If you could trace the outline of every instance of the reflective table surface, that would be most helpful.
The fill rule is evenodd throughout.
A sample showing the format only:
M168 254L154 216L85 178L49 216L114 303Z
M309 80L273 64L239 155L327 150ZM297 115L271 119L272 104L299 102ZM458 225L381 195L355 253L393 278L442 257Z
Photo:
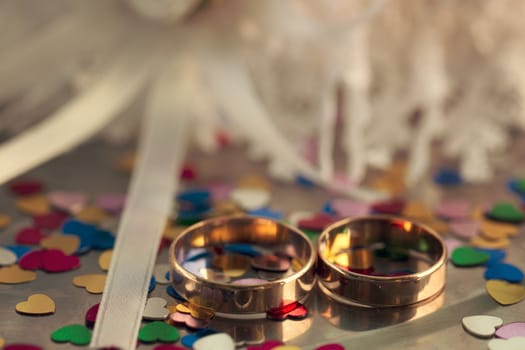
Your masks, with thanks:
M311 315L305 320L272 321L268 320L240 321L216 318L210 324L211 328L226 331L235 337L238 342L255 343L270 339L280 339L291 345L298 345L305 349L312 349L323 344L337 342L345 345L347 349L486 349L488 340L474 337L464 331L461 324L461 317L478 314L499 316L506 322L525 321L525 302L509 306L501 306L490 298L485 290L484 267L458 268L448 263L445 291L436 298L417 307L389 308L362 308L339 304L317 290L306 303ZM17 285L0 284L0 338L4 338L7 344L21 342L39 345L46 349L73 349L78 347L68 344L55 344L50 339L51 332L64 325L74 323L84 324L84 315L88 308L100 301L101 296L87 293L84 289L75 287L71 281L74 276L89 273L100 273L97 261L99 253L91 252L81 256L82 266L77 270L55 274L38 271L36 281ZM40 179L51 190L78 190L93 195L109 192L126 192L129 175L115 170L115 159L130 147L114 146L98 141L86 144L28 173L26 177ZM517 199L506 188L505 182L511 176L525 174L525 165L515 161L508 171L502 172L488 185L465 185L450 189L437 188L430 180L406 193L407 198L420 199L432 206L445 198L463 198L476 205L482 205L492 200ZM212 181L224 181L234 184L245 175L266 174L265 163L249 160L241 149L231 148L214 155L206 155L191 151L189 158L199 172L198 178L190 186L204 185ZM335 196L320 188L305 188L294 184L273 182L271 208L288 213L299 210L316 212L321 210L323 203ZM14 221L8 228L0 231L0 245L14 244L14 235L19 228L30 224L31 218L14 209L14 200L4 184L0 189L0 212L11 215ZM15 305L34 293L45 293L56 301L56 313L48 316L22 316L15 311ZM507 261L525 270L525 260L522 256L525 246L525 236L521 231L507 249ZM166 294L165 286L158 285L150 295L165 297L170 305L176 301ZM157 264L168 264L168 250L164 249L158 256ZM141 344L139 348L148 349L156 345ZM113 228L119 223L115 220Z

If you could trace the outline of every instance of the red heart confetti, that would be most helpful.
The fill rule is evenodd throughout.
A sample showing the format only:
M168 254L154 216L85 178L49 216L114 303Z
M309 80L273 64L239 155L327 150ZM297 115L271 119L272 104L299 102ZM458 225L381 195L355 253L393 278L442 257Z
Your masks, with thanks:
M25 254L21 257L19 261L19 265L22 269L27 270L37 270L42 268L43 264L43 258L45 254L45 250L35 250Z
M18 231L15 237L15 241L17 244L28 245L38 245L42 239L43 239L49 236L44 233L37 227L24 227Z
M6 345L1 349L6 350L44 350L43 348L35 345L27 344L23 344L19 343L21 344L12 344Z
M187 348L182 347L174 345L166 344L161 344L163 345L158 345L153 348L153 350L187 350Z
M40 228L51 230L57 230L61 227L64 222L68 217L68 215L64 213L60 212L53 212L48 214L36 215L33 218L34 225Z
M62 251L54 249L50 249L45 251L43 258L42 269L48 272L63 272L72 270L80 267L80 259L76 256L71 256L65 255Z
M296 301L283 301L280 306L268 309L266 313L268 319L277 320L284 320L288 318L296 320L306 318L308 315L308 309L302 304Z
M31 195L39 193L43 190L43 185L41 182L34 180L18 180L9 184L9 188L12 193L18 196L24 196Z
M340 344L335 343L331 343L329 344L325 344L314 349L317 350L345 350L345 347Z
M376 213L396 215L400 215L402 212L405 206L405 201L404 201L400 199L395 199L387 201L374 203L371 207L372 211Z
M193 180L197 178L197 173L196 169L194 165L189 163L185 163L187 164L184 164L181 170L180 177L181 179L186 180Z
M337 218L331 215L324 213L318 213L309 218L302 219L298 221L298 227L304 230L318 231L322 231L328 226L338 220Z
M97 316L99 308L100 303L97 303L89 308L85 315L85 323L87 327L93 327L96 321Z

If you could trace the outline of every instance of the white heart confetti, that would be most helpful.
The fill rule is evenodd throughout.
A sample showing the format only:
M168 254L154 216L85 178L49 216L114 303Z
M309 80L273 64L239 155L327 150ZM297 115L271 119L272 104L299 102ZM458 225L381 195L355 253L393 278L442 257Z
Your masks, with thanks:
M158 297L151 297L153 298L148 298L146 304L145 309L142 317L146 320L163 320L167 318L169 314L169 310L165 306L167 305L167 301L165 299Z
M514 338L506 339L493 339L489 341L488 346L489 350L521 350L525 349L525 337L512 337Z
M235 345L234 341L231 336L225 333L216 333L199 339L194 343L192 348L195 350L207 350L211 349L220 350L235 350Z
M155 266L154 271L154 276L157 284L169 284L170 282L168 278L166 278L167 274L170 270L170 265L168 264L159 264Z
M472 334L481 337L489 337L493 336L497 328L503 324L503 320L499 317L484 315L474 315L462 318L462 323L465 329Z
M0 247L0 266L7 266L16 263L17 259L17 257L15 253L8 249L3 247Z
M264 189L248 188L235 188L230 194L232 200L242 208L246 210L254 210L259 209L265 207L269 203L270 199L270 193Z

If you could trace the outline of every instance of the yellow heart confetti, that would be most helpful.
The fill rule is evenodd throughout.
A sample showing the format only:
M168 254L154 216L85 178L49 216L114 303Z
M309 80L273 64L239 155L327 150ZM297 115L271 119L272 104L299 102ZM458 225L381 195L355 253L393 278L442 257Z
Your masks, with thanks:
M78 249L80 245L80 241L79 237L75 235L70 235L55 234L43 239L40 243L43 248L50 249L56 249L61 250L64 254L69 255L73 254Z
M1 337L0 338L0 349L2 349L4 347L5 343L5 339Z
M429 208L423 202L415 201L410 201L406 204L402 213L403 215L414 219L425 220L433 220L433 215Z
M490 240L485 238L481 236L477 236L470 239L472 240L469 241L471 245L478 248L495 249L503 249L507 248L510 243L508 239L506 238L502 238L494 240Z
M504 305L508 305L515 304L525 299L525 288L523 285L510 283L500 280L488 280L486 283L486 289L488 293L494 300L500 304Z
M191 311L187 305L183 303L180 303L175 306L175 310L178 312L186 314L190 314Z
M188 305L190 312L191 316L197 319L204 320L208 320L214 317L215 315L214 307L214 303L209 300L196 296L194 297L190 298Z
M227 254L223 255L218 255L213 258L213 266L221 269L223 274L229 277L239 277L246 273L250 269L251 265L251 259L246 256L238 254Z
M212 217L218 216L237 215L245 214L245 212L234 202L230 200L224 200L218 202L214 204L212 213L211 214Z
M8 215L0 213L0 229L2 229L6 227L11 223L11 219Z
M0 283L9 284L15 284L24 283L32 281L36 279L36 273L32 271L27 271L22 269L17 265L11 265L11 266L0 268Z
M168 309L168 310L170 314L174 313L178 311L177 309L177 305L169 305L165 307Z
M83 275L77 276L73 278L73 284L78 287L84 287L89 293L96 294L102 294L106 280L106 274L87 274Z
M519 231L518 227L514 225L487 220L483 220L480 229L482 236L490 240L495 240L513 236L517 235Z
M131 173L133 170L135 165L136 159L136 153L134 152L129 152L124 154L117 159L116 164L117 169L118 169L127 173Z
M163 238L172 241L176 238L185 230L185 226L174 226L169 223L167 223L164 230L163 234Z
M108 271L109 269L110 264L113 252L113 250L108 250L103 252L102 252L99 257L98 262L99 267L104 271Z
M55 312L55 302L48 296L44 294L33 294L25 301L18 303L15 308L17 312L25 314L36 315L40 315L51 314Z
M268 180L258 175L247 175L239 180L238 185L238 187L245 188L253 188L266 190L270 190L271 186L271 185Z
M74 216L78 219L87 223L99 225L111 219L111 216L107 214L104 210L98 207L94 206L88 206L80 211Z
M21 197L16 200L15 204L18 209L23 212L30 215L41 215L46 214L50 212L50 203L46 196L40 195L35 195L33 196Z
M282 345L272 348L274 350L302 350L302 348L298 346L292 345Z
M438 219L433 219L429 220L423 220L422 223L427 226L428 226L434 230L439 233L443 233L448 232L449 228L449 225L444 221L442 221Z

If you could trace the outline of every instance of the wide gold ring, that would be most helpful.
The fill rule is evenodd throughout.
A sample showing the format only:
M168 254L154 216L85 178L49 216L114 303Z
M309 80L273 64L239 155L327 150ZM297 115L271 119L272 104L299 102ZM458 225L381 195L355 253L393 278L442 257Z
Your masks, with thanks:
M290 226L270 219L246 216L230 216L214 218L200 222L188 228L175 239L170 248L170 261L173 287L183 297L190 302L202 307L214 310L216 315L228 318L257 318L266 317L266 312L270 309L282 306L284 302L293 301L304 302L316 284L315 267L316 256L313 244L302 232ZM234 276L240 265L244 264L249 257L231 252L232 248L250 249L251 244L271 256L288 259L291 267L283 274L262 273L263 277L251 280L257 283L240 284L237 276L229 281L219 280L216 275L224 276L220 271L212 271L204 266L189 269L188 266L196 260L194 256L202 256L223 268L225 273ZM203 268L206 272L202 273Z
M433 298L444 290L446 275L446 246L437 233L425 226L402 218L383 215L373 215L342 220L333 224L325 229L319 238L318 247L318 284L322 291L339 302L366 307L391 307L415 304Z

